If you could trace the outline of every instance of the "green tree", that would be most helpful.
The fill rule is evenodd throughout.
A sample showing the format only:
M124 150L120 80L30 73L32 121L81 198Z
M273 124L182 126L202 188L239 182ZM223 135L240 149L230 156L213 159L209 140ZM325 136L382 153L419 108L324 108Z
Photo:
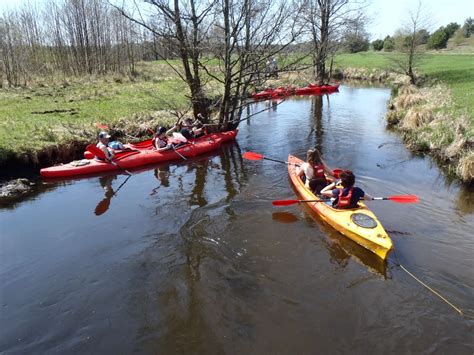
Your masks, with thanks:
M444 27L440 27L439 29L432 34L428 41L427 46L428 48L433 49L439 49L446 48L449 37Z
M448 39L452 37L456 31L460 28L460 25L456 23L453 22L449 24L445 27L445 32L447 33L448 37Z
M466 38L470 37L471 35L474 31L474 20L470 17L466 19L464 24L462 28L463 34Z
M422 44L426 44L428 41L430 36L429 32L425 29L422 29L418 31L417 35L419 39L419 43Z
M386 36L383 42L383 47L384 51L388 52L393 51L395 47L395 43L393 38L389 36Z
M381 51L383 49L384 45L384 41L379 39L375 40L371 43L374 50L377 51Z

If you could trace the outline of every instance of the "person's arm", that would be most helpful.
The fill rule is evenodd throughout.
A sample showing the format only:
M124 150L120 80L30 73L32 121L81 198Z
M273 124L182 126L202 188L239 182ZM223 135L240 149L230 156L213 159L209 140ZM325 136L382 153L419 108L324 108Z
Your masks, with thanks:
M301 177L304 175L304 170L305 164L306 164L308 163L304 163L300 166L297 166L297 174L300 178Z
M370 195L366 193L364 193L363 199L366 200L373 200L373 196Z
M320 193L321 194L325 196L332 197L334 196L333 191L333 190L336 186L338 182L339 181L336 181L332 183L323 188Z

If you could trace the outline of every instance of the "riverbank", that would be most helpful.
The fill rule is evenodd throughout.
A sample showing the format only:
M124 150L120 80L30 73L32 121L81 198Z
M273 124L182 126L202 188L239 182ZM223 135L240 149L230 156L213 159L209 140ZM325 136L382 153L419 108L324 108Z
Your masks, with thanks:
M386 118L388 127L397 131L401 134L405 142L411 150L430 154L438 160L448 173L466 183L474 183L474 94L474 55L466 55L426 54L419 68L420 84L417 88L409 84L407 78L390 70L390 62L395 54L391 53L381 53L368 52L355 54L346 54L336 57L335 62L336 73L340 73L345 79L384 82L394 87Z
M21 88L0 89L0 118L0 165L2 174L8 174L14 169L38 168L51 163L79 158L87 144L96 140L97 132L106 125L116 138L126 141L131 141L149 133L148 128L158 125L172 125L176 120L173 111L187 108L186 85L178 80L166 64L158 62L144 62L139 64L136 76L114 75L98 77L68 78L59 77L38 79Z

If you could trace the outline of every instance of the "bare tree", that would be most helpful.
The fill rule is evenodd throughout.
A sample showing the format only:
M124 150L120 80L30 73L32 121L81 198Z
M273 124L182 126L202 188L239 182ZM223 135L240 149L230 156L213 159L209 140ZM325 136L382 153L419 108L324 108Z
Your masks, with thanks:
M421 30L429 27L428 19L424 14L422 3L419 1L416 10L410 10L407 15L407 19L401 29L399 29L395 35L395 48L402 54L392 58L393 67L395 71L407 75L410 79L411 84L415 85L417 82L416 68L422 59L423 51L420 45L422 42L422 34Z
M335 53L341 42L341 37L344 28L349 20L355 18L360 17L360 13L365 5L365 1L349 0L306 0L304 6L301 19L308 27L310 34L311 50L316 81L320 85L324 84L327 79L326 62L330 55Z
M233 127L240 117L249 86L257 80L267 60L284 51L297 37L296 21L290 14L295 5L287 1L253 0L211 0L205 1L187 0L183 1L175 0L148 0L154 11L146 16L142 7L134 7L134 14L123 6L115 6L127 18L150 30L156 37L167 41L172 44L171 49L181 61L180 67L162 57L182 80L186 82L190 90L194 116L202 115L207 119L211 100L205 96L205 87L210 78L222 84L223 93L218 101L219 108L218 121L222 127ZM217 60L218 70L214 69Z

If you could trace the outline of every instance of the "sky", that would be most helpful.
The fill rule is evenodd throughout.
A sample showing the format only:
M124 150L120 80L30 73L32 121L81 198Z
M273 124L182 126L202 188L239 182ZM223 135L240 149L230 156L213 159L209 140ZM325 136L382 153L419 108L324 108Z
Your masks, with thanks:
M418 4L418 0L367 0L368 5L366 11L371 20L368 29L372 40L379 38L382 39L387 35L392 35L397 29L401 27L408 11L417 9ZM422 4L425 13L429 15L429 21L431 28L427 29L432 32L441 26L446 25L451 22L456 22L462 25L467 17L474 17L474 0L424 0ZM9 8L13 8L27 3L32 4L42 4L47 0L0 0L0 13Z

